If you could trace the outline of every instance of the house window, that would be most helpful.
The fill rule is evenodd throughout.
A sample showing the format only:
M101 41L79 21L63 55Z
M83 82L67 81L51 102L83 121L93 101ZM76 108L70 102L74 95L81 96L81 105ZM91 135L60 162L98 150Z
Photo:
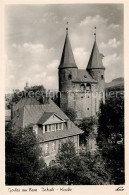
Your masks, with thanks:
M72 79L72 75L70 73L68 76L69 81L70 80Z
M45 144L45 152L44 150L45 154L45 155L49 155L49 145L47 144Z
M47 132L47 125L45 125L45 132Z
M54 142L56 141L52 142L52 153L56 151L56 142Z
M62 123L58 123L57 125L56 123L56 130L61 130L62 128Z
M61 130L61 122L59 125L59 130Z
M53 123L51 126L51 131L55 131L55 125Z
M49 133L51 130L51 125L47 125L47 129Z

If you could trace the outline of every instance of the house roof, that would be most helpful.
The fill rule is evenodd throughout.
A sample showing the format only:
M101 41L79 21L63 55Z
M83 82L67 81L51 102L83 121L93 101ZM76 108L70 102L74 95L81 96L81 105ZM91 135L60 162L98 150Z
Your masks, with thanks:
M86 70L82 69L78 69L78 73L77 78L72 82L82 82L80 83L85 82L90 83L88 82L93 83L97 83L97 81L91 77L91 76Z
M67 31L65 41L62 54L60 64L58 68L60 69L63 68L77 68L74 57L71 46L69 39L68 33Z
M54 113L55 112L44 112L40 119L39 118L38 124L42 124L48 120Z
M13 105L13 111L17 111L15 110L22 108L26 105L40 105L40 102L38 101L34 98L29 98L25 97L27 98L22 98L17 104Z
M26 105L24 108L24 112L23 127L27 126L31 124L37 124L38 122L45 112L49 113L51 114L45 114L45 119L53 113L55 113L65 120L69 120L69 119L63 111L51 100L50 99L50 103L38 105Z
M105 69L104 65L103 67L102 58L102 54L100 54L97 44L96 40L95 40L92 50L88 64L87 69L87 70L90 69L97 69L95 68L100 69Z
M71 124L70 127L68 127L63 130L58 131L54 132L47 132L44 134L41 132L39 135L40 141L44 142L65 137L67 137L80 134L84 132L77 127L76 127L73 122L71 122L70 120L62 110L51 100L47 103L39 105L26 105L17 110L15 117L13 118L13 122L14 122L16 127L20 127L24 128L28 126L32 126L36 124L39 124L39 121L44 122L42 121L46 121L49 117L53 115L54 113L58 115L63 119L67 121L70 121Z
M47 141L59 139L72 136L81 134L84 132L78 128L78 127L74 125L73 127L67 130L66 129L64 130L60 130L53 132L47 132L44 134L40 133L39 136L40 143L41 142L45 142Z

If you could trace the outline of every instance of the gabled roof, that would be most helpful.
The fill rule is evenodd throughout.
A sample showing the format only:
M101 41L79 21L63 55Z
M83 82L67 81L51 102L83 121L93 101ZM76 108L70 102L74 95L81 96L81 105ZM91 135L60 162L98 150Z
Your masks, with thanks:
M66 127L64 130L60 130L55 132L47 132L43 134L43 133L39 131L39 137L41 142L49 141L52 140L59 139L76 135L82 134L84 132L78 128L78 127L74 125L74 123L70 121L70 120L60 108L51 100L49 101L51 102L39 105L26 105L18 110L17 109L18 114L18 118L17 119L17 114L13 119L13 121L15 124L16 129L28 127L26 126L32 126L36 124L39 124L39 120L43 120L44 121L46 120L54 114L58 116L65 121L69 121L71 124L71 125Z
M49 120L51 116L56 116L56 118L57 118L63 122L64 122L64 118L63 120L60 116L53 112L44 112L43 114L37 123L40 124L45 124L43 123L47 124L45 122L49 123L47 121Z
M50 113L52 112L44 112L40 119L39 118L38 124L42 124L48 120L54 113L55 112Z
M15 110L22 108L26 105L40 105L40 102L38 101L34 98L29 98L25 97L27 98L23 98L15 105L13 105L13 111L17 111Z
M78 69L78 71L77 78L72 82L83 83L96 83L98 82L91 77L91 76L86 70L82 69Z
M74 57L71 46L68 35L68 31L66 34L66 36L64 46L61 59L59 67L58 66L59 69L64 68L77 68Z
M90 69L105 69L104 65L103 67L102 58L102 54L100 54L96 41L97 40L95 40L92 50L88 64L87 69L87 70Z
M38 105L26 105L24 108L24 112L23 127L25 127L31 124L37 124L40 119L45 112L50 113L50 115L48 114L49 116L53 113L55 113L65 120L68 120L69 119L63 111L51 100L50 99L50 103Z

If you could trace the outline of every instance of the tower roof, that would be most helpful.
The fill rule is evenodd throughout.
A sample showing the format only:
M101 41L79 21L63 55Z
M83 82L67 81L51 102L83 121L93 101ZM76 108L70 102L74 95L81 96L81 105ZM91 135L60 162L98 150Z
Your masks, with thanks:
M94 42L94 43L90 57L88 64L87 69L105 69L104 65L103 67L102 58L104 57L103 54L100 53L97 45L96 38Z
M66 36L64 45L61 59L59 67L58 67L59 69L64 68L77 68L74 57L71 46L69 39L68 32L68 28L66 28Z

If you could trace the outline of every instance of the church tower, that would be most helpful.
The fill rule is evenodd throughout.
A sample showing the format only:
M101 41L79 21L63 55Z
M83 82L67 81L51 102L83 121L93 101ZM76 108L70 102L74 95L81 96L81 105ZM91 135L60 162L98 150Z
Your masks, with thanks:
M96 37L96 33L93 35L95 35L95 39L92 50L89 60L87 68L87 70L94 80L98 81L98 83L96 87L99 94L100 94L101 98L103 98L103 103L105 100L104 92L105 90L105 66L104 68L102 60L104 56L99 51L97 44Z
M77 116L76 120L82 120L83 118L93 116L97 114L99 110L99 106L102 99L104 103L104 89L105 79L104 75L105 69L102 62L102 54L100 54L98 48L96 40L96 35L91 55L88 64L87 69L78 69L77 65L76 64L71 46L69 39L68 30L68 28L66 28L66 36L60 63L58 69L59 86L60 96L60 108L65 112L67 108L71 108L75 110L77 114Z
M77 69L78 69L76 64L75 61L71 46L69 39L68 32L68 28L66 28L66 36L65 40L62 54L60 64L58 68L60 70L58 71L59 77L59 91L64 91L71 90L72 88L72 82L77 76Z
M72 81L76 79L77 75L77 72L78 68L75 61L72 49L69 38L68 32L68 28L66 28L66 36L65 40L62 54L60 63L58 69L59 86L60 96L60 106L64 112L67 109L68 105L68 92L70 92L73 88L73 83Z

